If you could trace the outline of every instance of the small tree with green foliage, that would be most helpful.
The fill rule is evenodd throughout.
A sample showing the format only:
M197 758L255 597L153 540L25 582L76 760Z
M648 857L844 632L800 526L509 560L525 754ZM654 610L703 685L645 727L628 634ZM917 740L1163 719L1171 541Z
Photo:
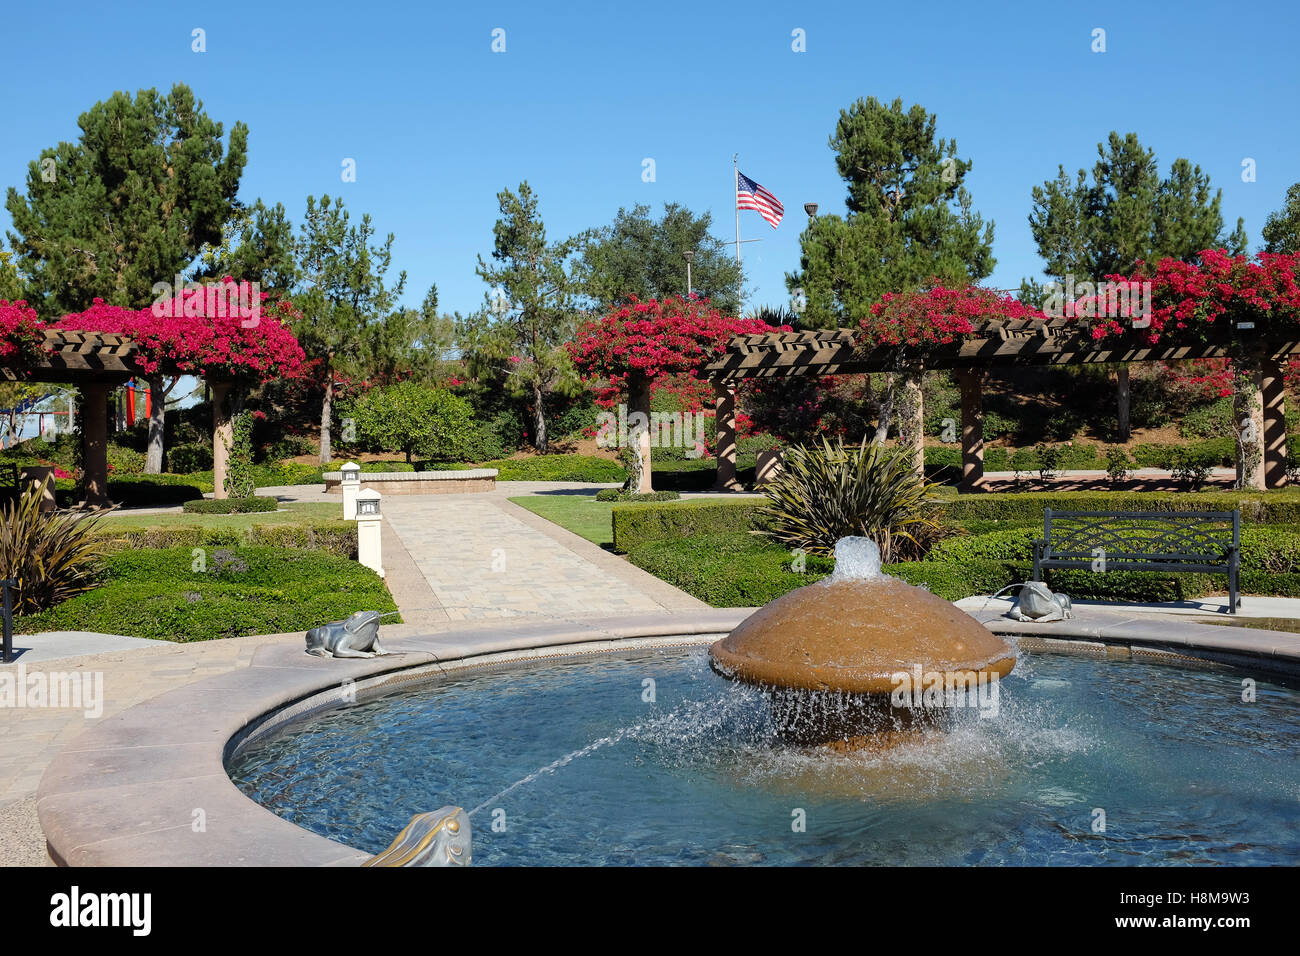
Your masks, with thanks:
M403 451L409 464L416 455L432 459L444 460L457 456L472 435L474 414L469 403L447 391L408 380L391 386L373 389L360 396L353 404L351 414L355 421L357 434L363 444L388 452Z

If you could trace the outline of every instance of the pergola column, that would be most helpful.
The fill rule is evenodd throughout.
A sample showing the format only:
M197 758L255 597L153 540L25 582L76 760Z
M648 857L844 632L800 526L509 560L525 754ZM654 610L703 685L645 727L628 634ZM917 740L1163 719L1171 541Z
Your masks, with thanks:
M716 478L712 491L738 491L742 490L737 478L736 455L736 413L734 384L714 378L716 418Z
M984 419L982 405L982 387L987 373L982 368L957 371L956 376L960 391L961 413L962 476L959 486L959 493L984 491Z
M1253 356L1237 356L1232 359L1233 381L1233 423L1236 436L1236 489L1265 489L1264 452L1264 423L1262 389L1262 368L1259 359Z
M230 450L233 443L233 423L228 402L233 383L228 381L211 381L210 385L212 408L214 489L214 499L228 499L228 492L226 487Z
M107 492L107 436L108 418L107 405L110 386L104 383L94 382L82 386L83 397L82 416L82 462L84 481L85 505L92 507L105 507L112 504Z
M897 389L898 444L911 458L914 469L920 477L924 478L924 410L922 386L923 369L919 366L913 366L900 373Z
M1287 485L1287 431L1285 415L1285 363L1275 359L1266 359L1262 365L1261 390L1263 427L1264 483L1267 488L1279 488Z

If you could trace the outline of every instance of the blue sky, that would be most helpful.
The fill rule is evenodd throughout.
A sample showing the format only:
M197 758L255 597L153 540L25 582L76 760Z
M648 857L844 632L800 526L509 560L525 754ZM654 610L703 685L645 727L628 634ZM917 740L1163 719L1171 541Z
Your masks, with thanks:
M408 271L407 304L416 305L435 281L445 310L469 311L481 304L484 287L474 273L476 255L490 252L497 190L530 180L552 238L609 222L619 207L676 201L713 214L716 236L733 239L732 162L783 200L787 217L775 231L754 212L741 212L744 253L752 303L786 303L784 273L797 265L804 201L842 212L845 192L826 143L841 109L865 95L923 105L974 166L967 180L979 212L996 222L994 287L1009 288L1042 269L1026 223L1032 186L1055 175L1057 166L1092 168L1096 145L1112 130L1137 132L1165 169L1179 155L1198 163L1221 189L1228 226L1243 215L1254 249L1266 216L1300 177L1300 73L1293 47L1300 7L1292 2L1128 3L732 4L708 3L226 3L187 9L178 3L13 4L7 9L0 185L23 186L26 165L44 147L75 138L77 115L114 91L189 83L214 119L250 126L249 158L240 197L283 202L296 223L309 193L341 195L353 213L370 212L380 233L395 232L395 268ZM191 30L206 30L207 53L191 52ZM343 159L356 159L357 182L341 182ZM1106 30L1106 53L1091 52L1093 29ZM491 52L493 29L505 29L506 53ZM806 53L791 51L794 29L806 31ZM1256 162L1256 182L1241 181L1245 157ZM655 160L655 182L641 180L645 158Z

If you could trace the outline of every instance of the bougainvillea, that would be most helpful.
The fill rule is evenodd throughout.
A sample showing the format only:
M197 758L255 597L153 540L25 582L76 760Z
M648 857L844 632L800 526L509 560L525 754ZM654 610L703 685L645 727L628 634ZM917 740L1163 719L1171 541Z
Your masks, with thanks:
M108 305L98 298L88 310L66 316L57 323L60 328L120 333L130 338L140 350L137 362L145 374L156 372L162 362L171 363L182 372L226 378L252 378L260 380L295 377L302 372L306 356L288 325L299 315L288 300L267 301L264 293L260 307L252 317L222 308L211 308L214 298L198 288L184 290L170 303L138 310Z
M1260 254L1253 259L1244 255L1232 256L1221 250L1203 250L1195 263L1162 258L1154 267L1140 261L1131 276L1107 275L1109 282L1151 283L1152 310L1138 330L1146 342L1202 339L1213 325L1229 328L1240 322L1253 322L1255 334L1300 332L1300 254ZM1096 318L1090 334L1099 339L1127 332L1133 324L1127 316Z
M12 302L0 299L0 360L8 359L18 356L31 356L39 352L43 347L43 326L34 309L30 308L24 300Z
M606 403L636 375L651 380L674 375L697 378L705 365L725 349L732 336L789 331L789 326L773 327L758 319L743 319L725 316L705 299L676 297L640 302L634 297L629 302L582 326L568 349L575 366L587 379L603 379L608 384L598 391L598 400Z
M885 294L859 323L868 341L876 345L921 347L948 344L974 332L976 324L984 320L1044 320L1044 314L1007 295L975 285L957 288L935 285L921 291Z

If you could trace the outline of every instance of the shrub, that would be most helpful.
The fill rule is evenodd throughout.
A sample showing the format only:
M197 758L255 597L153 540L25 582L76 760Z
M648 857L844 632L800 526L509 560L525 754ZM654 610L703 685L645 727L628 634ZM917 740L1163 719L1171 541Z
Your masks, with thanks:
M403 451L409 463L415 455L442 460L458 459L473 430L473 412L469 403L448 391L408 380L395 385L369 390L352 403L351 411L360 441L367 446L390 452Z
M1040 479L1044 483L1048 482L1059 474L1059 465L1061 457L1061 451L1059 447L1041 443L1035 447L1035 451Z
M316 449L312 441L304 435L286 435L266 447L262 462L276 463L299 456L313 453ZM203 468L211 467L210 454L209 461Z
M193 443L175 446L167 451L168 467L171 472L181 474L209 470L213 467L212 446L208 443Z
M1211 404L1203 405L1190 409L1179 418L1179 433L1183 438L1208 439L1231 433L1234 423L1233 419L1232 398L1229 396L1220 398Z
M628 552L630 562L715 607L749 607L761 605L793 589L819 580L833 569L834 559L811 555L804 557L804 572L794 570L796 558L790 551L744 532L720 531L683 538L675 537L648 541Z
M787 451L783 467L763 489L767 500L766 515L771 525L764 533L786 545L812 554L831 555L838 539L853 535L869 537L877 543L884 561L890 561L906 542L917 548L938 523L932 504L934 487L918 477L908 456L864 442L856 448L844 446L842 440L833 445L824 439L820 448L793 447Z
M1289 490L1267 492L1211 491L1192 493L1172 492L1163 494L1115 491L998 493L959 496L945 504L946 519L960 523L975 520L1010 520L1041 524L1046 506L1057 510L1136 511L1241 511L1243 521L1271 524L1300 524L1300 492Z
M474 421L467 434L460 451L462 457L465 461L476 462L502 458L507 450L496 421Z
M673 491L658 491L647 493L631 493L621 489L602 489L596 494L595 499L602 502L609 501L653 502L676 500L681 498L680 493Z
M528 458L491 460L483 462L481 467L499 469L498 479L504 481L566 481L604 483L624 481L625 473L621 466L607 459L594 456L574 455L540 455Z
M105 553L132 550L184 547L231 546L252 547L261 546L322 552L344 558L355 558L357 554L356 523L339 519L308 524L258 524L247 527L214 527L165 525L149 528L117 529L111 522L100 525L95 536Z
M224 499L202 499L186 501L183 506L184 513L203 514L235 514L269 512L277 510L278 502L276 498L264 496L249 496Z
M760 527L765 500L756 498L711 498L668 503L616 504L612 510L613 549L620 552L628 552L656 540L691 538L723 532L746 531Z
M47 609L94 587L103 550L94 536L100 522L89 517L89 513L75 514L42 513L39 508L49 482L48 478L40 487L31 487L16 500L8 502L0 511L0 577L17 580L13 605L16 613L32 613Z
M1211 470L1218 461L1212 452L1194 448L1176 449L1171 464L1172 477L1183 485L1186 490L1198 491L1207 483Z
M365 610L392 611L396 608L381 578L359 564L332 555L267 547L241 548L224 557L210 551L198 571L190 545L162 550L128 550L111 555L106 562L106 579L103 585L48 611L18 621L23 633L72 628L98 630L150 638L185 642L268 633L297 632ZM396 615L385 621L398 622Z
M1108 478L1113 485L1125 480L1130 476L1132 463L1124 449L1118 446L1112 446L1107 449L1106 457L1107 471Z

